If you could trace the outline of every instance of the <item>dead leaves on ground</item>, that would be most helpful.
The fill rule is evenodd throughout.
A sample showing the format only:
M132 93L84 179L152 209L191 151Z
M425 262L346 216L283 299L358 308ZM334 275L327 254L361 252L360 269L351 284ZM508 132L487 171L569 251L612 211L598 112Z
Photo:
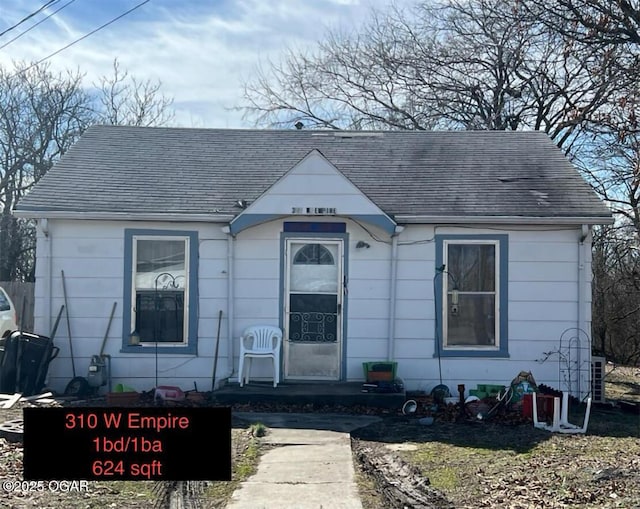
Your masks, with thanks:
M529 453L525 454L495 450L480 466L477 461L467 461L471 466L470 472L464 473L464 461L453 457L463 453L450 448L449 458L454 461L462 485L446 494L459 509L484 508L519 509L618 508L640 507L640 447L635 438L625 438L582 436L564 436L554 435L548 441L542 442ZM427 476L429 466L423 466L423 470ZM447 463L447 455L444 448L443 460Z

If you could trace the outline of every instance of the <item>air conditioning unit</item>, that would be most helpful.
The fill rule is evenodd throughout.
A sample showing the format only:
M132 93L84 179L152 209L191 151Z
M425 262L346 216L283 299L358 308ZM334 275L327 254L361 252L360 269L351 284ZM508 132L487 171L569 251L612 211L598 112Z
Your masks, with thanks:
M601 403L605 403L605 377L606 359L603 357L592 357L591 360L592 398L593 402Z

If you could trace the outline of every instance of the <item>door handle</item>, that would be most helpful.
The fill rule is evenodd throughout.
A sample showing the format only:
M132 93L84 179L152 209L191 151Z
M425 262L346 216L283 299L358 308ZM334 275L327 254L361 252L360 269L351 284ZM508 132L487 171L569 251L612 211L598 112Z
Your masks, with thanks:
M337 304L337 314L339 315L341 314L342 304Z

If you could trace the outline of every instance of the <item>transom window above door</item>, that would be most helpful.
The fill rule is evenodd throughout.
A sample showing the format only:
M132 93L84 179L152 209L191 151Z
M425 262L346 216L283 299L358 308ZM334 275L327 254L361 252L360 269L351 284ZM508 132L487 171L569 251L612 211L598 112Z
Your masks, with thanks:
M327 248L320 244L305 244L296 254L293 261L294 265L335 265L334 257Z

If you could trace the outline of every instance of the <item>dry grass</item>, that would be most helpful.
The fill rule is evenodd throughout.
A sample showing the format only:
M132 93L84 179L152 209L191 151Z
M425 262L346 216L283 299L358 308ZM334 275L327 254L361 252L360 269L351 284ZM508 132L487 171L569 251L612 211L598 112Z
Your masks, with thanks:
M565 509L638 508L640 504L640 417L611 406L594 406L586 435L563 435L535 429L531 424L511 425L488 422L438 423L431 427L420 426L405 419L390 420L357 432L359 443L382 455L392 451L401 460L416 468L451 503L433 506L460 509L483 508L516 509L561 508ZM637 401L640 391L639 368L611 368L605 388L607 399L616 398ZM569 421L581 425L585 410L585 405L573 405ZM377 499L375 509L384 507L385 502ZM402 507L387 501L386 508ZM396 479L401 482L411 483L411 479ZM372 490L363 484L365 494Z
M640 403L640 367L635 367L617 366L608 364L606 369L605 382L605 395L606 399L632 401Z

